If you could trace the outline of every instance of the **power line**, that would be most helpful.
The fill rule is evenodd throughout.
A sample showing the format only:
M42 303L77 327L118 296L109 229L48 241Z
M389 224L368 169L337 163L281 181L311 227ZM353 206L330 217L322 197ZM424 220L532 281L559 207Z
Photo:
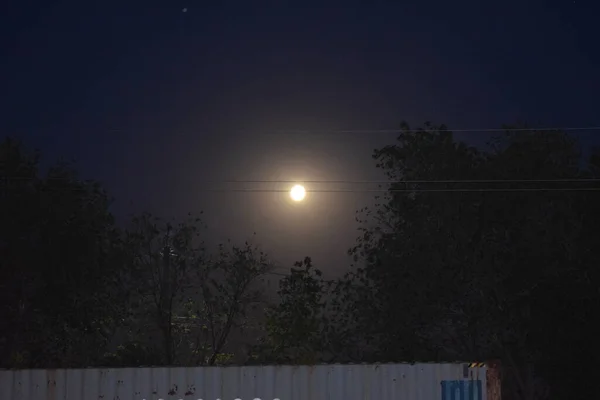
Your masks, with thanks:
M422 184L467 183L583 183L600 182L600 178L562 178L558 179L453 179L431 180L415 180L411 179L405 180L300 180L267 180L263 179L251 180L206 180L196 181L200 184L239 183L288 183L293 184L297 183L324 184L398 184L402 183L409 184ZM38 180L42 181L46 180L55 181L72 181L72 178L50 177L45 177L41 178L35 177L4 177L3 179L11 181L14 180ZM74 182L88 182L74 180ZM90 179L89 183L96 182Z
M570 188L553 188L546 187L542 188L437 188L407 188L399 189L395 188L367 189L307 189L305 193L386 193L393 192L397 193L402 192L414 193L433 192L557 192L580 191L600 191L600 187ZM200 192L229 193L288 193L290 189L269 189L247 188L204 188L200 187L194 190ZM544 181L528 180L482 181L410 181L387 182L391 183L448 183L452 182L457 183L488 183L497 182L501 183L548 182L599 182L600 180L596 179L588 180L548 180ZM76 191L83 191L87 190L86 188L72 187L64 188L53 188L57 190L66 189ZM45 189L54 189L52 188L42 188ZM325 183L325 181L320 182Z
M435 189L340 189L322 190L318 189L312 190L306 190L306 193L376 193L399 192L486 192L537 192L560 191L600 191L600 188L479 188ZM287 193L290 191L284 189L280 190L274 189L222 189L200 188L197 191L206 192L234 192L257 193Z
M344 189L318 190L306 190L306 194L315 193L403 193L422 193L429 192L433 193L468 192L586 192L600 191L600 187L594 188L468 188L446 189L371 189ZM222 189L200 188L196 192L213 193L289 193L289 190L263 189ZM63 190L66 189L74 191L84 191L87 189L74 187L72 188L59 188Z
M447 127L445 130L449 132L481 132L485 133L500 132L523 132L546 131L591 131L600 130L600 126L591 126L589 127L553 127L531 128L480 128L458 129L452 129ZM320 130L274 130L275 133L334 133L398 133L403 132L403 129L398 128L396 129L379 129L347 130L336 130L332 129ZM418 129L409 129L410 132L418 133Z
M429 184L444 183L569 183L600 182L599 178L575 179L567 179L481 179L477 180L473 179L441 180L225 180L203 181L201 183L310 183L315 184L328 183L342 184L346 183L353 184L396 184L400 183L415 184L421 184L425 183Z
M275 134L309 134L313 133L328 134L335 134L346 133L350 134L379 133L383 134L404 132L403 128L388 129L386 129L296 129L256 129L252 130L228 129L226 130L232 133ZM564 132L585 131L596 131L600 130L600 126L585 126L583 127L551 127L529 128L475 128L453 129L446 127L446 131L450 132L473 133L478 132L482 133L505 132L511 132L560 131ZM108 128L106 132L124 132L133 130L134 129L116 128ZM418 128L409 130L411 133L419 133ZM176 133L187 133L184 131L180 131Z

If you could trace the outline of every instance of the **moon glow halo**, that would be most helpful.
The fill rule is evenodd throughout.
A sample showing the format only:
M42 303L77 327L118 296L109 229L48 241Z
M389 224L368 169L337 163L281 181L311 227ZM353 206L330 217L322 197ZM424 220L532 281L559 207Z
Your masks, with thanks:
M306 195L306 191L305 188L301 185L296 185L291 188L290 192L290 196L293 201L298 202L303 201Z

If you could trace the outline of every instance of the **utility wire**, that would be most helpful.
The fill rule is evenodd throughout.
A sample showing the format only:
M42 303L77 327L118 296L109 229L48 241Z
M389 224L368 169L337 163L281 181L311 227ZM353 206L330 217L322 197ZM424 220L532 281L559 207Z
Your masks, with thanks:
M297 183L326 184L398 184L402 183L411 184L433 184L456 183L581 183L600 182L600 178L562 178L560 179L459 179L437 180L414 180L410 179L406 180L259 180L205 180L197 181L198 184L238 183L288 183L293 184ZM67 181L71 181L71 178L51 177L4 177L3 179L10 181L19 180L34 180Z
M600 178L572 179L564 179L481 179L477 180L469 179L445 180L224 180L202 181L200 183L311 183L313 184L330 183L343 184L341 183L360 184L392 184L405 183L409 184L426 183L430 184L441 183L557 183L600 182Z
M553 127L531 128L482 128L478 129L474 128L470 129L453 129L446 127L445 131L452 132L483 132L487 133L496 132L523 132L546 131L591 131L600 130L600 126L591 126L589 127ZM405 130L398 128L396 129L349 130L336 130L332 129L328 130L274 130L275 133L354 133L400 133ZM409 132L415 133L419 133L418 128L416 129L409 129Z
M588 187L586 188L456 188L426 189L417 188L397 189L392 188L386 189L320 189L306 190L306 194L315 193L390 193L388 192L399 193L403 192L410 193L436 192L440 193L459 192L567 192L600 191L600 187ZM196 188L195 192L230 193L289 193L288 189L256 189L252 188L242 189L229 188L225 189L207 188ZM57 190L62 190L66 189L76 191L86 191L86 188L69 187L71 188L53 188ZM46 189L53 189L51 188L43 188Z
M328 134L351 133L400 133L404 131L402 128L397 128L393 129L308 129L304 130L298 129L265 129L243 130L229 129L228 131L234 133L251 133L255 134L259 133L268 134L285 134L290 133L295 134L304 133L302 134L317 133ZM558 131L568 132L579 131L596 131L600 130L600 126L586 126L582 127L551 127L529 128L480 128L452 129L447 126L445 130L449 132L479 132L483 133L502 132L515 132ZM108 128L106 132L123 132L133 130L122 128ZM415 133L419 133L418 129L410 129L409 131ZM186 133L181 131L178 133Z
M436 189L347 189L340 189L322 190L318 189L312 190L306 190L306 193L376 193L399 192L480 192L539 192L562 191L600 191L600 187L596 188L478 188ZM288 193L290 190L264 189L222 189L200 188L197 191L204 192L233 192L256 193Z
M492 188L488 187L472 188L399 188L387 187L389 188L367 189L360 188L350 189L305 189L306 193L395 193L405 192L410 193L439 192L437 193L462 192L551 192L600 191L600 187L532 187L510 188ZM570 180L566 179L564 180L458 180L436 181L365 181L361 183L372 183L403 184L417 184L428 183L432 184L447 183L536 183L585 183L600 182L600 179L576 179ZM232 188L214 188L198 186L193 191L198 192L229 193L288 193L289 189ZM49 189L61 190L85 191L89 188L81 187L67 187L62 188L42 187L43 190L51 190ZM313 183L349 183L353 181L313 181ZM236 181L236 183L257 182L264 183L268 183L273 181ZM10 181L14 179L8 178L5 182ZM23 180L29 180L33 178L25 178ZM284 181L287 182L296 182L294 181Z

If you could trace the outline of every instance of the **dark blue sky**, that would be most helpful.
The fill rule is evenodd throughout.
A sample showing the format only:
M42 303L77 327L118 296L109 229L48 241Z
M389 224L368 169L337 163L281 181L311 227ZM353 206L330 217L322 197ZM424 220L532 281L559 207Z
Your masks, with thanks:
M262 1L178 2L149 0L120 2L12 1L0 14L3 56L1 64L2 133L22 137L28 145L42 148L49 157L74 156L85 176L102 180L116 198L115 211L120 215L146 208L166 216L204 209L217 237L246 238L255 230L261 243L284 263L311 254L322 268L344 268L344 251L355 239L354 210L369 202L371 194L315 194L301 207L291 207L276 193L204 193L201 181L227 179L378 179L369 156L373 148L394 140L390 134L273 134L278 129L372 129L396 127L401 119L417 125L425 120L448 124L452 128L490 128L520 120L543 126L599 126L600 78L599 34L596 22L600 6L593 1L442 1L320 2ZM581 136L586 145L600 142L595 131ZM482 142L482 133L465 135L470 142Z

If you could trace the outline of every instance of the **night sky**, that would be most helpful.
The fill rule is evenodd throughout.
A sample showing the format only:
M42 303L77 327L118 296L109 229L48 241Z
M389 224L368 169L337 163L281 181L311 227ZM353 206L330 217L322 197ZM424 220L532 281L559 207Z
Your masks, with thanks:
M600 125L600 62L597 21L600 7L595 1L411 1L365 2L249 1L190 2L156 1L92 2L16 0L0 11L2 133L22 138L29 146L41 148L51 161L60 156L75 158L84 178L100 179L115 198L114 211L122 221L131 212L146 210L168 217L204 210L213 240L249 238L256 231L256 241L286 266L309 254L324 271L335 274L348 268L345 252L357 235L353 212L371 201L372 193L312 193L302 205L290 205L286 193L218 192L209 190L232 188L287 189L289 185L204 183L225 180L381 180L370 156L375 147L394 141L393 133L334 133L330 130L390 129L404 119L416 126L427 120L457 129L492 128L522 120L537 126L587 127ZM579 134L584 144L600 144L600 131ZM358 185L306 185L307 189L366 188ZM471 133L460 136L475 145L486 141L483 133ZM306 135L288 130L310 130Z

